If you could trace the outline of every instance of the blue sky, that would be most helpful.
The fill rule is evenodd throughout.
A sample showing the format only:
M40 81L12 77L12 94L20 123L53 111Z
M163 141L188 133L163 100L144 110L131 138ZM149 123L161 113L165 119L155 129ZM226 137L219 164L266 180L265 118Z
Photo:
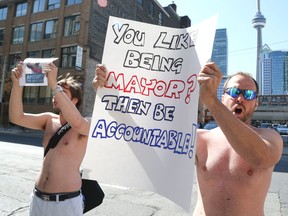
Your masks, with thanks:
M177 13L181 16L188 15L191 20L191 25L196 24L218 13L219 15L217 28L226 28L228 37L228 75L241 70L250 73L255 77L256 65L256 31L252 26L252 20L257 11L256 4L256 0L175 0L174 2L177 6ZM288 51L288 15L287 11L288 5L288 0L261 0L260 4L261 12L266 19L266 25L262 30L262 42L267 44L272 50L283 50ZM157 0L163 7L172 3L172 0Z

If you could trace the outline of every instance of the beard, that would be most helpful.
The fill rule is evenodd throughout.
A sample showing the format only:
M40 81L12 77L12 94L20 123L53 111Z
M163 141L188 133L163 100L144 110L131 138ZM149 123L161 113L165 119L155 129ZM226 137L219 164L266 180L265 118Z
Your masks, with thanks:
M251 121L253 114L253 112L247 112L249 113L245 113L241 118L238 118L244 123L249 124Z

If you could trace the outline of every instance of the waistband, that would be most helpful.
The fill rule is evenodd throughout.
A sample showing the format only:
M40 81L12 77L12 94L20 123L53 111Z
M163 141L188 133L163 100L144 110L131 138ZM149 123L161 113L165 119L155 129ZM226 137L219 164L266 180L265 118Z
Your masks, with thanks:
M33 192L34 192L35 196L36 196L45 201L64 201L64 200L73 198L79 196L81 192L79 191L72 192L66 193L48 193L42 192L35 188Z

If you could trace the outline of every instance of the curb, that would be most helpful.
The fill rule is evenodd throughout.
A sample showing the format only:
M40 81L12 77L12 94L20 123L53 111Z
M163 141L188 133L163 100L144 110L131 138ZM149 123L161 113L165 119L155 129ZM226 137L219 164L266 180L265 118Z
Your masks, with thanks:
M34 130L28 129L12 128L0 128L0 133L3 134L12 134L18 136L18 135L25 136L42 137L44 133L43 131Z

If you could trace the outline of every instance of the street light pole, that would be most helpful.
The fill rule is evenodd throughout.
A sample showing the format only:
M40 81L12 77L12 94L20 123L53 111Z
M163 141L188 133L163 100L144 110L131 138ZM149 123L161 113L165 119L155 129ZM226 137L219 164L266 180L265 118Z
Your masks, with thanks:
M6 63L6 56L4 56L4 62L2 70L2 78L1 82L0 97L0 103L2 107L3 96L4 92L5 78Z

